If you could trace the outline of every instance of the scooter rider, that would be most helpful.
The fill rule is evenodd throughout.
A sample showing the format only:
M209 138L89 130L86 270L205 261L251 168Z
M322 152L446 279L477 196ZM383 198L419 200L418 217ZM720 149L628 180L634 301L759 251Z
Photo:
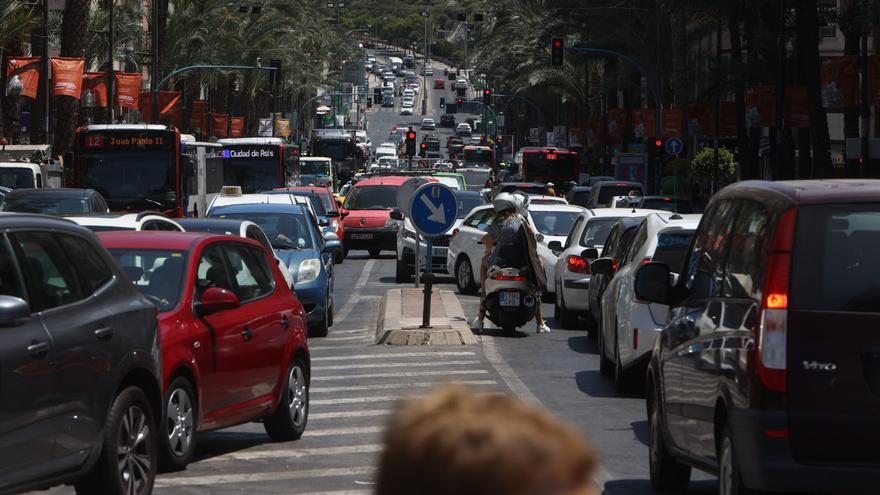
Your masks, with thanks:
M528 222L520 213L523 206L521 195L503 192L494 197L493 204L496 213L495 218L483 239L485 249L480 268L481 303L478 317L472 321L471 325L474 330L479 330L483 328L486 310L485 303L485 283L489 267L494 265L503 266L506 258L505 253L517 253L521 256L525 255L527 259L539 259L535 253L530 253L534 248L534 243L524 241L519 229L524 228L527 234L534 239L536 234ZM537 325L537 333L548 333L550 329L542 317L540 305L537 303L535 316ZM540 302L540 287L535 297Z

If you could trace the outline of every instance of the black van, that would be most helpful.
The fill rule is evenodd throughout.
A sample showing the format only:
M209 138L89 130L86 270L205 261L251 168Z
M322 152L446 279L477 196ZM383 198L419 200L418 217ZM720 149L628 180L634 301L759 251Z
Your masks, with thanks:
M670 305L666 327L659 338L647 376L651 481L657 489L678 490L688 483L691 467L719 474L720 494L741 494L753 489L781 492L876 493L880 474L880 252L880 180L829 180L789 182L742 182L723 189L710 203L692 242L683 274L672 284L669 268L661 263L648 263L637 272L635 289L638 299Z

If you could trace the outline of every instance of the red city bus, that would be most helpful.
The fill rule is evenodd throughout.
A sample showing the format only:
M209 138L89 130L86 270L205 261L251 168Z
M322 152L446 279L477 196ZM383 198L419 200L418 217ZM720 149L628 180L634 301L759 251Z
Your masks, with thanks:
M481 167L491 168L491 169L495 170L495 153L491 147L483 145L468 145L463 147L462 167L468 168Z
M160 125L136 124L116 124L111 125L89 125L76 129L73 157L73 174L68 180L73 183L73 187L94 189L100 192L113 212L136 212L155 209L171 217L185 217L187 201L184 184L193 173L190 158L182 154L180 134L176 128Z
M559 184L570 181L579 181L580 167L578 154L574 152L552 148L542 148L544 149L527 150L523 152L521 176L523 181L541 183L552 182Z

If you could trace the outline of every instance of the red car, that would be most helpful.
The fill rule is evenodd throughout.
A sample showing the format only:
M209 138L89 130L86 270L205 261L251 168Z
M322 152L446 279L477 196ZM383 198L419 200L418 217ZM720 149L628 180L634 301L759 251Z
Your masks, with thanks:
M159 432L161 460L168 468L179 469L189 462L195 450L196 432L227 427L261 419L268 436L275 441L295 440L302 435L307 424L310 359L307 344L307 328L303 307L287 284L272 256L261 244L246 238L198 233L152 232L104 232L98 237L143 295L158 308L164 394L164 418Z
M434 82L434 89L445 89L445 80L441 78L437 78Z
M314 193L320 198L325 214L330 224L330 228L338 237L340 242L344 244L344 233L345 231L339 207L331 191L327 187L307 186L296 186L298 187L277 188L274 190L287 190L293 193L302 192ZM343 262L344 256L339 256L334 258L334 262L338 264Z
M381 250L396 250L398 223L390 218L391 210L397 208L397 193L401 185L412 177L396 176L378 176L356 182L346 197L341 212L346 233L345 252L354 249L367 250L371 257L378 257Z

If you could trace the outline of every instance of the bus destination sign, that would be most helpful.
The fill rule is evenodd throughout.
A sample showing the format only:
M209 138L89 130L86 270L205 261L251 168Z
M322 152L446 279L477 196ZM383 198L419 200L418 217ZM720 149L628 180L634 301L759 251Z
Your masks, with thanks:
M276 153L279 147L275 146L261 146L259 147L242 147L224 148L222 151L222 155L224 159L273 159L277 157Z
M160 133L138 132L125 133L125 132L114 131L110 133L97 132L83 133L83 147L92 149L96 148L105 149L172 149L174 145L173 135L166 131Z

